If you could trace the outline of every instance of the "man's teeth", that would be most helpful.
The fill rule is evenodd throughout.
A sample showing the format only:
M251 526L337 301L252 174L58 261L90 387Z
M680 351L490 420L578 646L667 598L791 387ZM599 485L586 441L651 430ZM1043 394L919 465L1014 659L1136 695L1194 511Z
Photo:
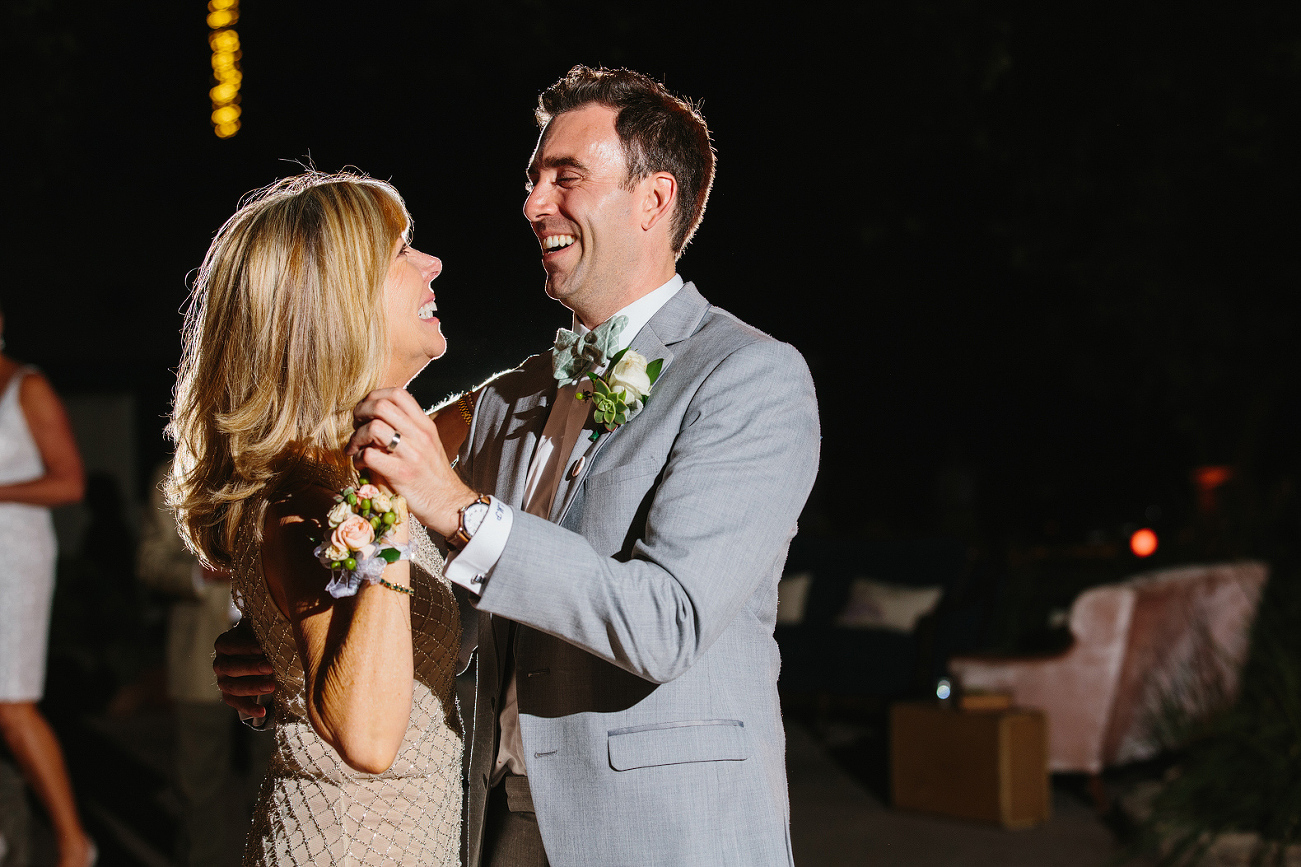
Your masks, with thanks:
M431 300L417 310L417 314L420 319L425 320L433 318L437 311L437 306L435 301Z
M542 246L545 251L550 251L566 247L576 242L576 237L572 235L553 235L542 238Z

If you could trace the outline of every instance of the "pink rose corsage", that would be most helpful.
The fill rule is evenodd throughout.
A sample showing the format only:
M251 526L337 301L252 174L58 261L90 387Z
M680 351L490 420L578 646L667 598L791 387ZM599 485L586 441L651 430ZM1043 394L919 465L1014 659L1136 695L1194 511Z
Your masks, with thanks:
M356 486L344 487L335 498L335 505L326 516L330 534L313 552L321 564L331 571L331 579L326 589L332 597L339 598L356 595L362 582L379 583L385 567L393 562L410 559L410 545L394 542L391 531L402 522L405 509L400 497L388 493L371 484L363 476Z

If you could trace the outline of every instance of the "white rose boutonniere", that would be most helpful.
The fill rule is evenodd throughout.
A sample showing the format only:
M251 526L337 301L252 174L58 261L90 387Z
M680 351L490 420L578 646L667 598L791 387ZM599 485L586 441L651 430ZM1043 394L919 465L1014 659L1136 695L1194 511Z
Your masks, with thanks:
M648 362L644 356L629 349L624 349L611 358L607 374L603 378L591 372L587 374L594 387L590 394L580 391L574 396L579 400L591 399L595 405L594 421L606 431L611 431L634 418L643 408L662 369L663 358ZM598 439L603 430L598 429L589 437L594 441Z
M610 388L623 390L627 399L641 399L649 394L652 384L647 371L648 361L643 355L628 350L612 368L607 379Z

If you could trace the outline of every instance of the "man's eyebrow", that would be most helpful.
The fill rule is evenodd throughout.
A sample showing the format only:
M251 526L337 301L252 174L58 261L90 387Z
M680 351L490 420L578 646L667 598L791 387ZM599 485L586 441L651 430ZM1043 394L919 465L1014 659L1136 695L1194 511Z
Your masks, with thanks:
M588 173L588 167L575 157L567 156L553 156L534 163L529 167L528 172L531 176L542 168L556 169L561 168L571 168L584 173Z

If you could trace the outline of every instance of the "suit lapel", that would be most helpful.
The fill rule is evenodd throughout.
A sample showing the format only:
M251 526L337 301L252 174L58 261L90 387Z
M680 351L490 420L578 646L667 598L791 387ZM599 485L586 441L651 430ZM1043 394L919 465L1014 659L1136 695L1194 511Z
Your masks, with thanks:
M652 317L631 342L630 348L644 356L648 361L663 358L659 382L666 376L675 356L669 347L691 335L699 326L710 306L691 283L686 283L681 290ZM561 523L582 484L596 462L597 455L625 428L621 426L612 431L603 432L594 444L586 435L580 437L571 456L569 466L581 455L583 459L577 473L566 472L560 483L550 517L552 522ZM654 402L654 386L649 400ZM627 423L638 424L640 417Z
M511 416L514 423L510 435L504 438L501 444L501 455L494 496L515 508L522 508L529 467L545 426L548 415L556 397L557 385L552 379L533 395L520 400L512 409Z

